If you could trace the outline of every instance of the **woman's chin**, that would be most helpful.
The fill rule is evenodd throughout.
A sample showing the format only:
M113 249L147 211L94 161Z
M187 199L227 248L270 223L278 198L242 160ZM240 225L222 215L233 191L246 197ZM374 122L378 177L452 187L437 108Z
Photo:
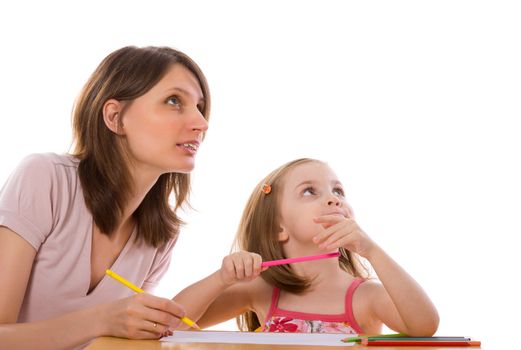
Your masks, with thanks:
M178 173L187 174L193 171L195 164L196 163L192 162L190 163L181 164L177 164L174 166L170 167L170 168L169 172L174 173Z

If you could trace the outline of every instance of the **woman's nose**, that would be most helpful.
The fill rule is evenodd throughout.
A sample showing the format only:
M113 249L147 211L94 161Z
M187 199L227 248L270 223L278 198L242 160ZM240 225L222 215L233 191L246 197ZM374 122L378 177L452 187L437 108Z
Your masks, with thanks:
M191 128L194 132L195 131L202 133L206 132L208 129L208 122L201 112L197 109L196 110L194 114L193 112L193 116L191 122L192 123Z

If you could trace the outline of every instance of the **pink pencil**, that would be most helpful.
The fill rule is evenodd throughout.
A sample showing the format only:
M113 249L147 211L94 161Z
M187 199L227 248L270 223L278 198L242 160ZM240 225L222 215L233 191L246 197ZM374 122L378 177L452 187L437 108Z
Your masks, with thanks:
M336 253L332 253L317 255L300 257L294 258L282 259L278 260L268 261L261 263L261 267L267 267L286 264L295 263L314 260L330 258L339 257L340 253L338 252L334 252Z

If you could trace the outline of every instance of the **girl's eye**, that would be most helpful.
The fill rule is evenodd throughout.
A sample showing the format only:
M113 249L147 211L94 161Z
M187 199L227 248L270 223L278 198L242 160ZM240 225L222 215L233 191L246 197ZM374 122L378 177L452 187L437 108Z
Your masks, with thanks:
M336 188L333 191L337 196L341 197L345 197L345 194L343 189L341 188Z
M305 188L303 192L302 192L304 196L315 195L316 193L315 189L312 187L308 187L306 188Z
M166 102L167 102L167 104L174 106L178 106L180 103L180 99L176 96L172 96L168 98Z

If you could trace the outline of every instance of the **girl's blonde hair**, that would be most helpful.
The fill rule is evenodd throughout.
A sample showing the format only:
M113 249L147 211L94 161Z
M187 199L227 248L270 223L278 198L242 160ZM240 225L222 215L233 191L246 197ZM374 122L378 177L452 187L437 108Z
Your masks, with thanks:
M285 175L291 170L303 164L313 162L324 163L316 159L302 158L287 163L274 170L256 186L247 203L242 216L234 244L234 250L244 250L259 254L264 261L281 259L285 258L281 245L277 238L281 229L280 222L279 206ZM312 280L295 274L290 265L281 265L272 267L261 273L261 277L270 284L282 290L298 294L303 292L309 287ZM368 271L361 263L357 255L340 247L339 263L341 268L356 277L367 277ZM255 331L260 325L259 320L254 312L249 311L237 317L238 328L245 331ZM271 189L267 194L266 185L270 185Z

